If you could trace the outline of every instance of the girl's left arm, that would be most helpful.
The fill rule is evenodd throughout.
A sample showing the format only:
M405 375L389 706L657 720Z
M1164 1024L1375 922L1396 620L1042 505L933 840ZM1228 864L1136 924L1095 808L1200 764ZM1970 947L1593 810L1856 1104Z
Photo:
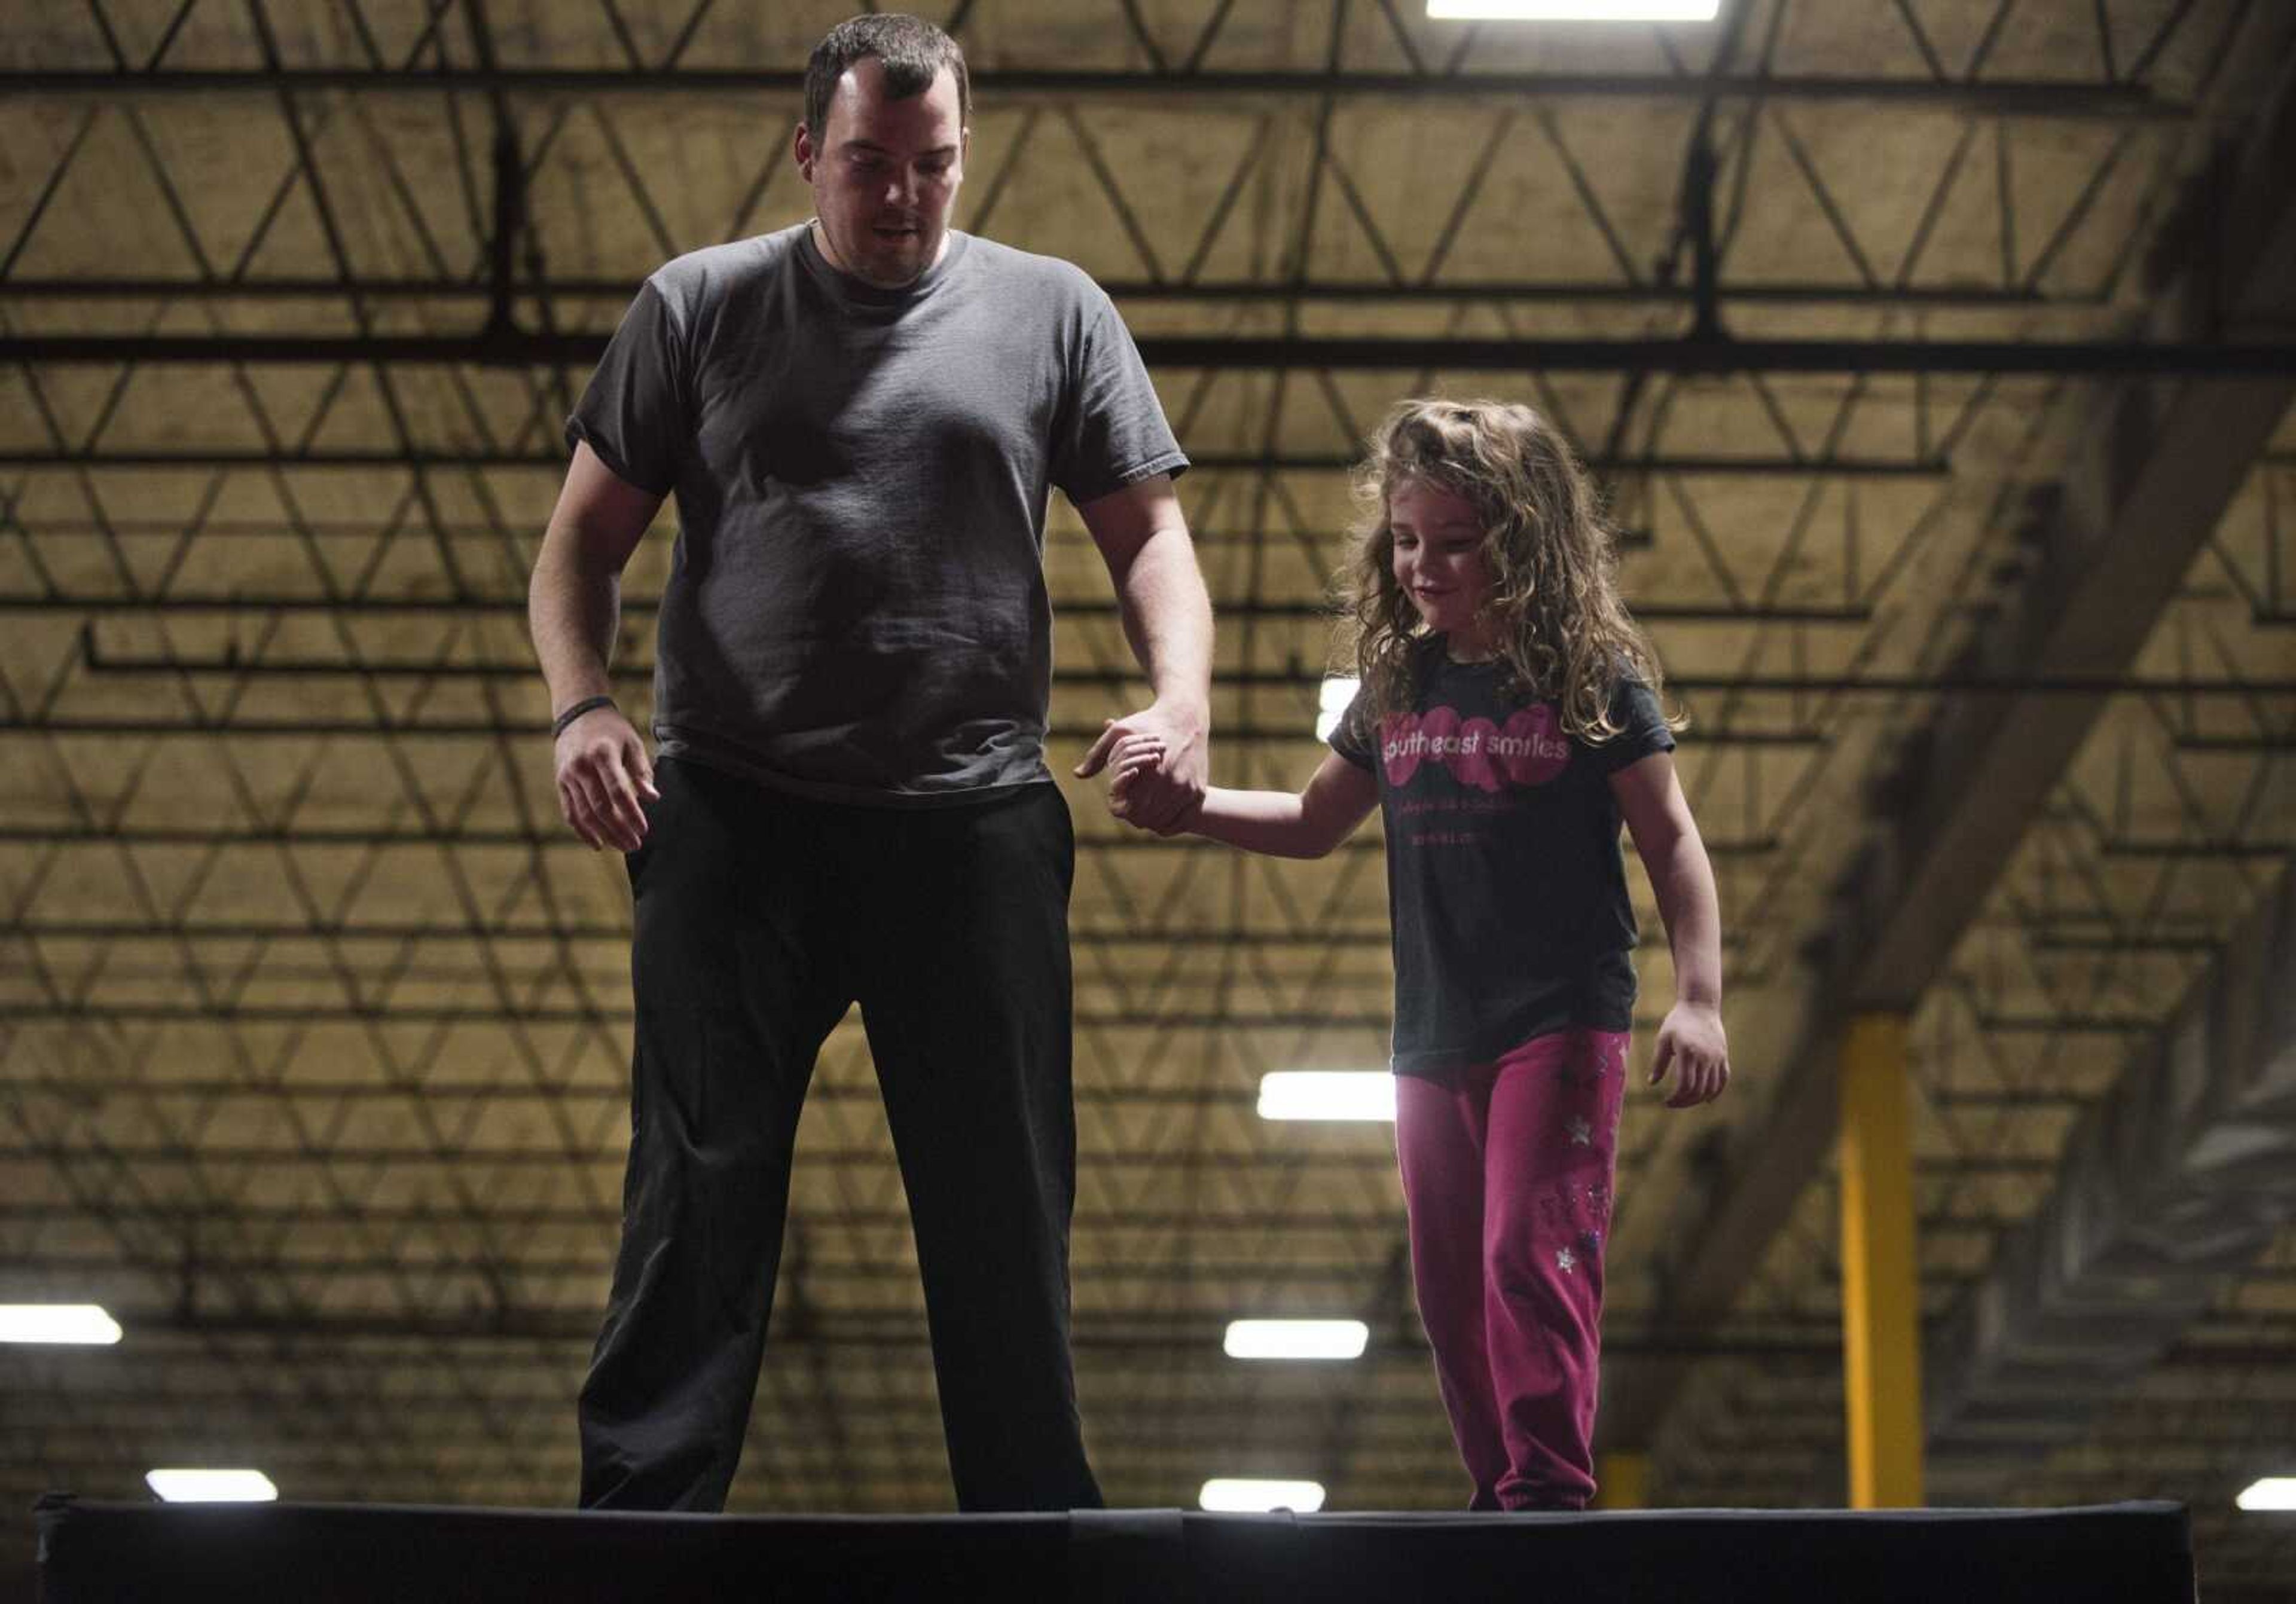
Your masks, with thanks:
M1649 1076L1652 1084L1660 1084L1671 1066L1678 1082L1666 1104L1681 1109L1719 1097L1729 1080L1726 1039L1721 1019L1720 916L1711 865L1669 753L1660 752L1634 762L1609 777L1611 787L1649 875L1669 936L1676 978L1677 1002L1661 1026Z

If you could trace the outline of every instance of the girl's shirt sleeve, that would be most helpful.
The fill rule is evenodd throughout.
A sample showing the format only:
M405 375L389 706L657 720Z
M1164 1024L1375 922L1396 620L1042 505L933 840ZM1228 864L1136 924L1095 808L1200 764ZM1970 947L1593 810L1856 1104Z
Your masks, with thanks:
M1378 773L1377 732L1370 713L1369 700L1360 685L1327 739L1332 749L1350 763L1374 774Z
M1599 772L1608 775L1656 753L1675 750L1677 743L1657 697L1637 675L1623 673L1613 691L1609 708L1610 718L1621 732L1593 749Z

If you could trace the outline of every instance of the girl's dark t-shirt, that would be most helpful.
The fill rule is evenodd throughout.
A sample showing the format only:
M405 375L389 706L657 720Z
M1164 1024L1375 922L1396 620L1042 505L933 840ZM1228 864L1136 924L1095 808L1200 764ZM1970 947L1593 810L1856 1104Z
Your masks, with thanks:
M1414 708L1373 722L1367 695L1360 691L1330 739L1339 755L1378 777L1384 824L1396 986L1392 1066L1397 1073L1435 1076L1494 1060L1521 1043L1571 1027L1628 1030L1636 988L1630 956L1636 935L1620 842L1621 817L1608 780L1623 766L1676 746L1655 696L1636 676L1621 675L1608 709L1620 733L1596 746L1564 734L1557 704L1508 696L1502 663L1453 661L1437 636L1425 642L1416 668Z

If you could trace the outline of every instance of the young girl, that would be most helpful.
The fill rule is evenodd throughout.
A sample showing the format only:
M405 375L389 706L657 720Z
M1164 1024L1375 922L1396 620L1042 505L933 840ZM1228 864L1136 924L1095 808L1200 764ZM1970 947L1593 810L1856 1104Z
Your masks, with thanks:
M1455 1438L1473 1485L1473 1510L1580 1509L1590 1497L1603 1264L1636 978L1628 954L1636 937L1618 839L1622 817L1646 865L1672 945L1677 1000L1660 1029L1649 1078L1677 1075L1671 1109L1711 1101L1729 1078L1720 1003L1719 920L1710 865L1675 773L1655 657L1615 592L1615 540L1569 446L1542 415L1521 405L1410 401L1383 421L1357 485L1366 512L1349 581L1361 686L1321 765L1300 793L1215 790L1177 827L1250 850L1305 858L1326 855L1380 804L1383 807L1396 982L1397 1136L1417 1296ZM1162 760L1151 738L1119 746L1111 806L1126 818L1135 779Z

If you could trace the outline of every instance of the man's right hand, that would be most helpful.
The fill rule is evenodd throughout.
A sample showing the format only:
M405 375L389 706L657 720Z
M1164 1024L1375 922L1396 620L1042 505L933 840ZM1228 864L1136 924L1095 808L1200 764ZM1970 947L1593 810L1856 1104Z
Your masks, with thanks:
M638 849L649 827L643 802L660 799L644 740L616 708L605 705L577 717L556 739L555 779L562 814L576 834L594 850L611 847L626 853Z

